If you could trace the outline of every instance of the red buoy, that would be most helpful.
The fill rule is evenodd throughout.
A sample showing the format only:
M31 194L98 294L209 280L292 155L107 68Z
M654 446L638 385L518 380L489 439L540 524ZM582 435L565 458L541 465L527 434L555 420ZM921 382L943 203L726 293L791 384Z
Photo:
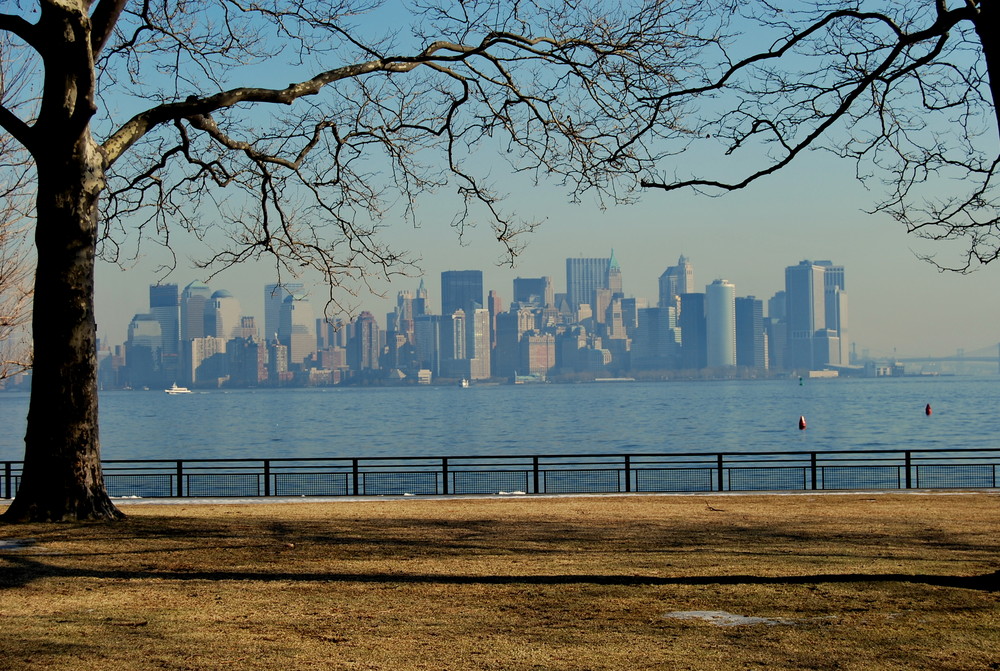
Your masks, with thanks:
M802 430L806 429L807 425L804 416L800 416L798 424L798 429Z
M932 414L932 410L930 405L928 402L925 407L925 413L928 417Z

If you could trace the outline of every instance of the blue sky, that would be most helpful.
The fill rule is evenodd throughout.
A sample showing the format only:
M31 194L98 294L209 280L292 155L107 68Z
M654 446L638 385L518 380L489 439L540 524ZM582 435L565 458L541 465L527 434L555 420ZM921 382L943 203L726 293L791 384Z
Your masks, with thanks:
M988 267L968 275L940 272L916 256L920 253L956 251L947 246L918 239L884 216L864 213L873 196L852 180L852 165L817 154L747 190L715 199L688 193L646 192L637 205L601 209L588 200L574 206L558 188L518 189L510 197L523 211L544 220L513 269L496 266L502 251L486 227L469 231L462 246L447 222L427 212L421 228L415 230L401 222L394 224L387 238L419 255L434 306L438 306L441 270L477 268L484 270L487 289L497 289L505 301L510 300L512 278L551 275L557 291L565 290L565 258L572 256L607 256L612 246L622 267L625 293L656 301L658 275L682 253L693 261L699 287L719 277L735 282L738 294L768 298L783 287L784 268L805 259L828 259L846 267L851 341L877 355L943 355L995 346L1000 339L1000 296L995 288L1000 267ZM148 308L148 284L154 282L155 250L146 248L151 253L126 272L103 263L98 271L97 312L100 334L112 344L123 341L130 317ZM275 279L269 267L249 265L221 273L210 286L228 289L239 297L246 313L261 316L262 285ZM383 323L398 290L417 287L418 276L379 286L388 298L362 294L354 302L361 309L371 310ZM183 265L165 280L183 285L201 275L189 265ZM203 246L182 244L181 255L202 252ZM322 291L314 290L318 311L321 307Z
M714 199L689 192L645 192L637 205L600 208L591 198L571 205L566 193L555 185L534 186L504 174L504 163L497 162L493 174L522 215L543 220L513 269L496 265L503 251L485 226L468 232L462 245L448 223L451 215L429 201L416 231L402 221L388 220L387 240L419 257L434 306L439 306L439 275L442 270L477 268L484 270L487 289L497 289L505 302L510 299L512 278L552 275L557 292L565 290L564 263L568 256L605 257L613 247L623 270L625 294L656 301L658 275L682 254L692 259L699 287L721 277L736 283L737 294L768 298L783 287L784 268L805 259L828 259L845 267L849 306L849 333L859 352L866 349L877 355L941 355L992 348L1000 341L1000 298L996 289L999 264L968 275L941 272L916 256L940 252L944 263L957 259L963 249L912 237L886 216L865 214L881 194L868 192L854 180L854 165L814 152L800 158L791 167L742 191ZM112 344L123 342L131 316L148 308L148 285L160 278L180 285L205 277L186 260L206 251L198 242L174 237L181 266L164 279L154 273L163 260L155 246L146 245L145 255L127 271L103 263L98 270L97 313L100 335ZM228 289L241 299L246 313L262 317L262 287L276 278L269 265L248 265L225 272L210 281L211 287ZM366 294L353 298L341 293L348 305L372 311L382 324L398 290L417 287L419 276L374 286L387 298ZM733 167L719 146L708 145L675 158L677 166ZM317 288L314 308L321 311L323 292ZM675 167L667 162L660 168L669 175ZM277 82L292 81L282 72Z

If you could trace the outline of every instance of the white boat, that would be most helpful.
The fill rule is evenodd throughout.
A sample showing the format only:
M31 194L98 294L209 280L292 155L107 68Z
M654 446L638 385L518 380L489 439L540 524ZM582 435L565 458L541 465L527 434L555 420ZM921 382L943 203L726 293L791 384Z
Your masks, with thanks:
M460 382L460 387L463 388L469 388L470 384L469 380L462 378Z
M175 381L171 387L165 390L166 393L171 394L192 394L191 390L185 387L178 386Z

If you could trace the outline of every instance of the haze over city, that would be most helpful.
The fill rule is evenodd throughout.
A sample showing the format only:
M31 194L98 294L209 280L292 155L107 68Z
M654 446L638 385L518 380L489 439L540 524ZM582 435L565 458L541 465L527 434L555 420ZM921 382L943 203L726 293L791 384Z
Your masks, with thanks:
M795 171L786 171L748 190L713 199L690 193L645 193L638 204L603 208L591 200L571 205L557 187L539 187L507 178L510 196L506 204L523 217L540 221L542 226L522 240L526 245L512 268L503 264L503 249L486 227L467 230L462 238L432 206L419 211L421 227L414 229L402 222L390 225L383 237L398 249L409 251L418 261L434 305L439 306L440 271L475 267L484 271L484 287L497 290L505 303L509 302L513 277L552 276L556 292L565 291L565 258L606 256L612 247L622 268L624 294L657 303L657 277L682 254L693 262L698 290L720 277L735 283L737 295L767 299L784 286L784 268L805 259L831 259L847 269L846 289L850 298L850 344L875 356L939 356L995 348L1000 338L1000 296L990 288L998 269L989 266L967 275L941 271L918 256L935 255L943 265L955 261L962 247L915 238L885 216L865 213L874 198L852 179L850 164L821 156L811 156ZM97 314L100 337L110 344L124 342L130 317L148 305L148 285L158 280L184 285L195 279L207 280L207 272L194 268L190 259L206 257L207 244L175 238L178 266L170 275L156 269L170 258L153 244L142 248L140 260L125 270L104 262L98 269ZM212 289L228 289L241 299L246 314L263 315L261 287L277 278L273 266L258 261L227 270L209 280ZM417 288L420 275L373 282L374 295L365 286L354 286L356 297L341 289L335 294L355 314L368 309L383 326L398 291ZM309 294L317 312L321 312L327 290L314 285ZM310 287L309 276L298 279Z

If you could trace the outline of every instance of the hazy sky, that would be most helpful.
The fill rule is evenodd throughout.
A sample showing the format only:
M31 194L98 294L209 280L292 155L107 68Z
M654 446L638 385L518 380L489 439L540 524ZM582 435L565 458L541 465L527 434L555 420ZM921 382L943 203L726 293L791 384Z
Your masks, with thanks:
M657 277L682 254L693 261L698 288L720 277L734 282L739 296L753 295L765 300L784 287L784 268L804 260L830 260L845 267L850 343L877 356L948 355L961 348L970 353L985 349L993 355L1000 340L1000 296L996 289L1000 262L969 275L942 273L916 255L938 253L944 263L958 261L964 248L924 241L908 234L888 217L865 214L881 194L866 191L854 179L854 165L818 152L799 157L791 166L745 190L714 199L689 192L645 192L638 205L601 209L590 199L573 206L559 187L534 188L507 176L504 162L493 166L493 175L510 193L509 203L525 216L544 220L513 269L496 265L503 251L486 226L467 233L464 247L448 224L450 213L425 210L418 231L400 221L391 227L387 240L419 256L434 310L440 307L440 272L444 270L483 269L486 289L497 289L505 304L510 301L513 277L552 276L556 292L565 291L566 257L605 257L613 247L622 268L625 294L657 301ZM146 246L147 255L126 272L103 263L98 269L97 314L100 336L113 345L123 342L132 314L148 311L148 285L160 279L182 286L204 276L184 260L205 250L174 236L180 266L170 277L158 277L153 270L163 261L155 246ZM272 267L251 265L224 272L209 282L213 289L230 289L241 301L245 313L262 318L262 287L276 279ZM374 313L382 325L398 290L417 288L419 276L377 287L386 297L367 295L346 302ZM722 146L709 146L675 157L676 166L733 167ZM323 291L315 290L314 309L323 311ZM285 85L286 71L271 85ZM660 171L670 175L675 166L664 164ZM255 77L264 77L267 69L254 68Z
M1000 339L1000 295L995 289L1000 266L988 267L969 275L941 272L915 255L938 251L951 260L959 249L917 239L886 217L864 213L874 197L851 179L852 165L814 153L793 168L744 191L714 199L689 193L646 192L638 205L599 209L592 201L573 206L559 189L519 189L510 196L522 212L544 220L513 269L496 266L502 251L486 227L469 232L463 247L446 221L426 220L418 231L402 223L393 227L389 239L421 256L425 282L435 310L440 307L440 271L455 269L483 269L486 289L497 289L506 304L511 298L513 277L552 276L556 291L565 291L565 259L570 256L603 257L613 248L623 270L624 293L657 301L657 276L683 253L693 262L698 288L722 277L735 283L738 295L767 299L784 286L784 268L805 259L827 259L845 266L849 306L849 334L859 353L868 348L873 355L947 355L962 347L969 353L986 348L993 354ZM154 281L155 253L125 272L103 263L98 271L97 314L100 335L112 344L123 342L132 314L148 310L148 285ZM251 266L227 271L210 282L213 289L230 289L241 301L245 313L262 318L262 286L275 278L268 267ZM361 296L355 303L373 312L382 325L398 290L417 287L419 276L382 286L387 297ZM165 280L183 286L200 275L190 267L182 267ZM316 311L322 310L322 293L316 290ZM182 255L199 248L181 248Z

